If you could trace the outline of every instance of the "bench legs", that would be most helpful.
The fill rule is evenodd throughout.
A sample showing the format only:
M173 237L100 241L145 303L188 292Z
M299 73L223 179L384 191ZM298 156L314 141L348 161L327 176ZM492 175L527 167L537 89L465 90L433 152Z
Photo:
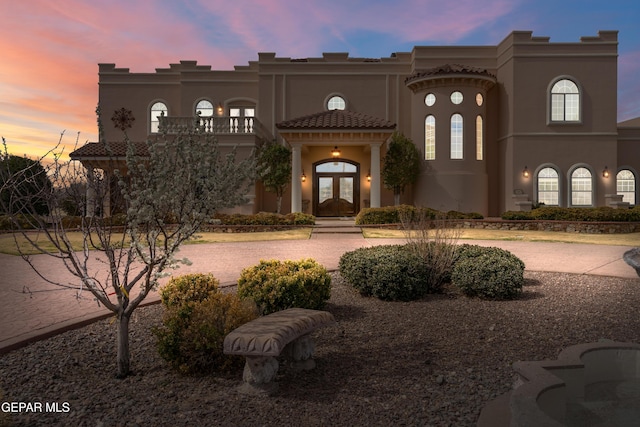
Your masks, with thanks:
M312 357L315 350L315 344L309 333L293 341L286 346L283 354L291 360L290 365L294 371L310 370L315 368L316 364Z
M272 382L276 375L279 367L279 363L275 357L251 356L246 356L246 360L243 375L244 384L241 386L240 391L246 394L261 394L266 393L268 394L277 390L277 383Z
M246 394L269 394L277 391L277 383L273 381L276 377L279 366L279 362L275 357L267 356L246 356L246 360L243 375L243 384L240 388L240 392ZM315 349L315 345L309 333L293 341L286 346L283 351L283 355L291 360L290 365L292 369L296 371L309 370L315 368L316 364L312 357Z

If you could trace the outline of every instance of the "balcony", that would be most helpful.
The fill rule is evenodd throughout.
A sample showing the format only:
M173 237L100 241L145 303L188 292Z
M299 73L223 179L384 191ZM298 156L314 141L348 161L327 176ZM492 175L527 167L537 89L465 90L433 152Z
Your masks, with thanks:
M268 130L256 117L240 117L222 116L200 117L169 117L159 117L158 131L170 134L175 134L179 132L191 131L214 134L227 137L240 136L253 136L262 141L268 141L273 140L273 136Z

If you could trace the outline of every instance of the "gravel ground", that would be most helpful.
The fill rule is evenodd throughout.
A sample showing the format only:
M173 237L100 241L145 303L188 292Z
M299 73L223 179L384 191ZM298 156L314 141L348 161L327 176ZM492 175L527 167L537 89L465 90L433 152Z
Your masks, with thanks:
M8 425L143 426L221 425L226 426L371 426L410 425L457 426L474 425L484 404L512 388L514 360L554 359L565 346L605 339L640 342L640 280L567 274L526 272L525 290L520 300L499 302L468 299L452 289L420 301L390 303L360 296L334 274L332 297L326 309L334 314L338 325L316 332L316 370L295 374L282 362L278 377L279 391L269 398L240 395L235 390L241 382L241 370L225 375L186 378L171 371L157 354L150 328L160 322L162 306L141 308L131 321L131 344L133 376L123 380L115 379L115 326L106 320L31 345L0 357L0 386L3 402L42 402L43 412L0 415ZM44 412L45 402L58 403L61 413Z

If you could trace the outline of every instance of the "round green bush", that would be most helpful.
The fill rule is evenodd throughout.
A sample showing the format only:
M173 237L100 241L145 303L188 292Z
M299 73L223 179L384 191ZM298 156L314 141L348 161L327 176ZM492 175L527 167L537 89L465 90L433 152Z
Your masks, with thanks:
M188 274L171 278L167 284L159 290L161 301L164 306L168 308L188 305L189 303L198 302L202 302L212 295L218 293L218 289L219 281L211 274Z
M384 245L372 247L362 248L343 254L339 262L339 270L344 279L365 296L374 296L383 300L399 300L406 301L418 299L431 291L429 281L430 273L428 265L406 245Z
M516 298L521 294L524 281L524 263L513 254L503 249L491 247L486 248L474 245L461 245L457 260L454 265L451 277L452 283L460 288L464 294L468 296L499 300Z
M211 293L205 298L188 301L183 300L172 305L164 312L163 325L153 330L158 340L158 352L174 368L183 374L195 374L208 373L216 371L225 371L242 366L243 357L224 355L223 350L224 337L238 327L258 317L257 307L250 301L240 299L236 294L218 293ZM186 303L189 309L185 310Z
M298 261L261 260L259 264L243 270L238 281L238 297L252 299L264 315L294 307L313 309L322 309L330 297L331 285L331 278L324 267L311 258Z

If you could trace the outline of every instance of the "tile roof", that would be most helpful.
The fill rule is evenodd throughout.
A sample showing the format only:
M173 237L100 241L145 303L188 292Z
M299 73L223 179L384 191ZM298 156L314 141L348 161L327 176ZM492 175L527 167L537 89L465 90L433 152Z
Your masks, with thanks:
M328 130L349 129L395 129L397 124L373 116L346 110L331 110L288 120L276 123L276 127L281 130L296 129L324 129Z
M99 142L94 142L88 143L72 152L68 155L73 159L94 158L123 157L126 155L127 147L127 143L124 141L117 141L115 142L109 142L106 144ZM146 143L142 142L131 142L135 148L137 155L148 155Z

